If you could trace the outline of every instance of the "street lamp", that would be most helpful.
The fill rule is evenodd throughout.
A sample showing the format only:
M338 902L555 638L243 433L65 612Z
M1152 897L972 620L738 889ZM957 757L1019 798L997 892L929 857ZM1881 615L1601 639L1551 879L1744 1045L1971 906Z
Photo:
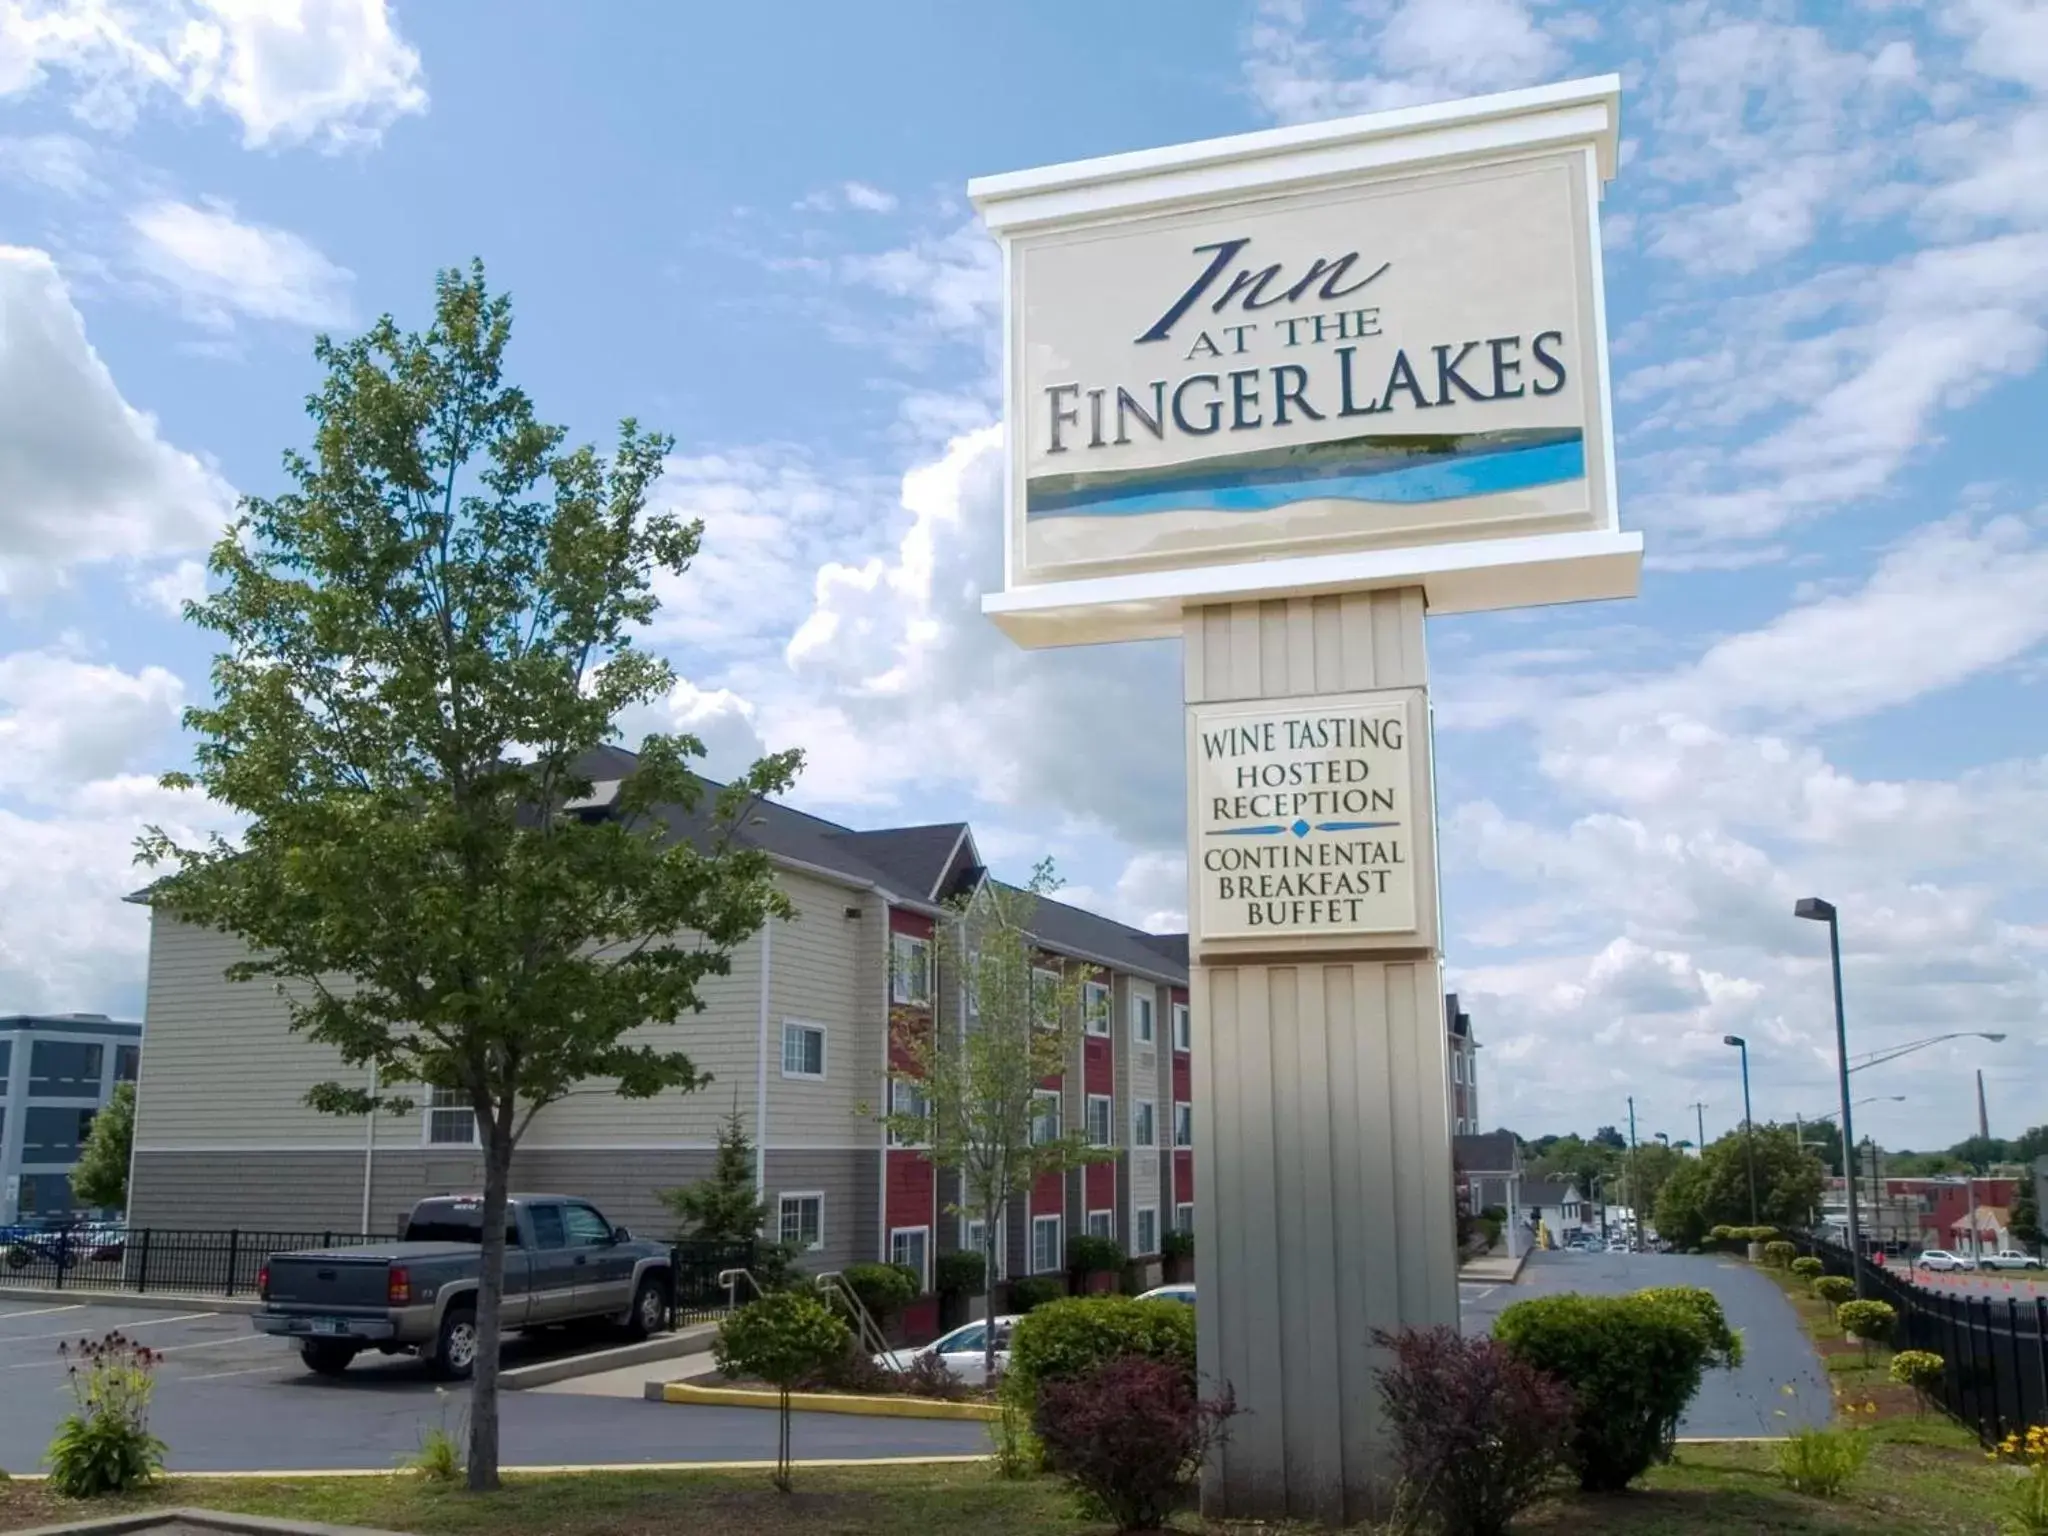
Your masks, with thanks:
M1962 1038L1980 1038L1993 1043L2003 1042L2008 1036L2001 1032L1963 1031L1946 1033L1870 1053L1850 1064L1848 1069L1851 1073L1889 1062L1922 1049L1941 1043Z
M1838 1054L1838 1073L1848 1242L1857 1296L1864 1296L1866 1286L1857 1203L1848 1058L1842 986L1838 915L1835 905L1819 897L1798 899L1794 907L1795 917L1828 923Z
M1751 1114L1746 1038L1730 1034L1724 1036L1724 1044L1740 1050L1745 1111L1744 1116L1745 1151L1749 1189L1750 1223L1753 1228L1759 1221L1754 1161L1753 1124Z

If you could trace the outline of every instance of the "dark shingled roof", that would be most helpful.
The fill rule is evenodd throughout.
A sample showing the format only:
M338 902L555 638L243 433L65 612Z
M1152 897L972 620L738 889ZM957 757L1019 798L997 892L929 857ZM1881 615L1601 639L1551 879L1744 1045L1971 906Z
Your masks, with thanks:
M1519 1187L1520 1202L1527 1206L1559 1206L1564 1204L1573 1181L1565 1180L1533 1179L1524 1178Z
M1489 1133L1453 1136L1453 1165L1458 1171L1485 1174L1503 1174L1520 1170L1520 1165L1517 1145L1512 1132L1497 1131Z
M967 831L967 823L946 823L923 826L846 832L840 835L858 855L895 876L903 889L923 900L937 899L939 886L954 851Z

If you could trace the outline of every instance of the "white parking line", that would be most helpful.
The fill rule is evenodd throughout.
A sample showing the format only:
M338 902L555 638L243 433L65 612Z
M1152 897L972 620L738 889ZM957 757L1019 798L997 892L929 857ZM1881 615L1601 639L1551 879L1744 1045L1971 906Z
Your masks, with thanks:
M0 1313L0 1322L15 1318L30 1317L63 1312L82 1310L87 1304L82 1302L73 1304L53 1306Z
M114 1324L100 1332L118 1331L126 1333L138 1328L163 1325L171 1323L207 1319L225 1315L211 1312L201 1312L190 1314L179 1314L166 1317L152 1317ZM72 1339L77 1336L75 1329L41 1335L15 1336L0 1334L0 1346L17 1343Z
M267 1365L253 1368L179 1377L174 1379L183 1383L192 1383L217 1380L259 1374L272 1374L282 1368L287 1362L280 1360Z

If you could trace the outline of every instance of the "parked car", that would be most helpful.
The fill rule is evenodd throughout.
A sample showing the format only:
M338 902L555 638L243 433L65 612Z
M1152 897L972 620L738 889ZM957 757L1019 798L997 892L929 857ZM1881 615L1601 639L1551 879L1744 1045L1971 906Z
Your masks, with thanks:
M1144 1300L1167 1300L1179 1302L1191 1306L1195 1305L1195 1287L1193 1283L1169 1283L1149 1290L1141 1294L1137 1299Z
M2043 1269L2042 1261L2037 1257L2019 1250L2005 1249L1996 1253L1982 1256L1978 1263L1981 1268L2001 1270Z
M0 1229L0 1261L16 1271L39 1261L64 1271L81 1262L118 1262L124 1254L125 1224L118 1222L96 1221L69 1216L58 1216L22 1222Z
M950 1372L967 1385L980 1386L986 1383L987 1349L986 1323L978 1321L959 1327L925 1347L884 1352L873 1357L874 1363L884 1369L900 1372L909 1370L920 1356L937 1357ZM1022 1314L998 1316L995 1321L996 1333L995 1361L999 1371L1007 1367L1009 1335Z
M1936 1272L1967 1271L1977 1269L1976 1261L1968 1256L1945 1250L1924 1250L1914 1262L1914 1267Z
M477 1346L476 1315L482 1229L480 1195L427 1198L414 1207L399 1242L271 1255L258 1276L261 1306L252 1321L258 1332L299 1340L303 1362L317 1374L338 1375L365 1349L419 1355L444 1377L463 1380L473 1369ZM550 1195L517 1195L509 1200L502 1325L509 1332L593 1319L610 1319L641 1337L667 1326L671 1290L672 1251L663 1244L635 1239L584 1200Z

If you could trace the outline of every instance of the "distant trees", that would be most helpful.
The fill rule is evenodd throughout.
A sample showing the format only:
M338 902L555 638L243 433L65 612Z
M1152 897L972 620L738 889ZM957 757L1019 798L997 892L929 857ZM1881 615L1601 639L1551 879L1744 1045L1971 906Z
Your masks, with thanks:
M1682 1248L1699 1245L1714 1225L1749 1225L1750 1211L1748 1149L1745 1136L1738 1128L1711 1144L1699 1158L1683 1159L1659 1190L1654 1220L1660 1234ZM1821 1164L1808 1149L1800 1147L1794 1126L1760 1125L1753 1129L1758 1222L1782 1229L1806 1226L1820 1203L1826 1178Z

